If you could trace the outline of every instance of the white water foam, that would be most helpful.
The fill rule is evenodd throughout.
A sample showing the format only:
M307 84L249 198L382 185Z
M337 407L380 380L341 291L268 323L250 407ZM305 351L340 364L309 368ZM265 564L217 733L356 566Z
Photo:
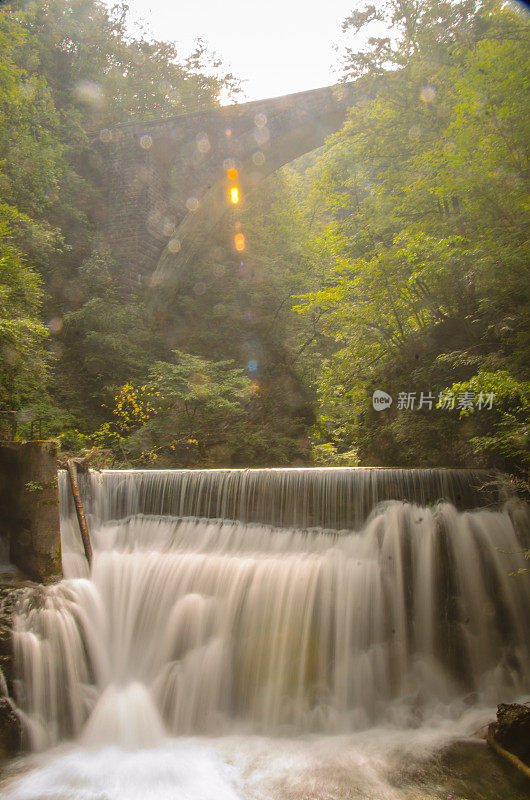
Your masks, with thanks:
M60 747L32 759L27 774L8 783L2 796L7 800L308 800L427 800L454 796L447 786L440 786L439 776L432 764L433 756L443 747L471 732L490 717L493 709L471 712L458 723L405 731L391 728L374 728L358 734L337 736L307 736L294 739L258 737L254 736L168 740L160 745L139 750L114 747ZM417 769L421 776L417 784L407 780L401 786L396 784L405 764L406 770Z
M70 503L63 502L62 534L65 581L30 592L17 618L15 634L17 698L33 749L44 750L71 738L79 743L55 748L27 763L32 772L10 782L7 797L14 800L135 800L139 798L206 800L304 800L308 797L389 800L442 797L428 779L421 790L396 788L392 773L399 763L420 761L454 738L472 732L493 715L492 705L519 697L529 690L530 590L527 583L509 575L524 563L510 515L502 511L459 512L449 503L427 508L399 501L376 508L360 532L276 527L256 522L138 514L138 479L132 474L129 500L126 476L118 476L130 516L113 521L108 514L118 507L100 497L89 516L95 557L89 576ZM340 502L340 494L329 493L322 507Z

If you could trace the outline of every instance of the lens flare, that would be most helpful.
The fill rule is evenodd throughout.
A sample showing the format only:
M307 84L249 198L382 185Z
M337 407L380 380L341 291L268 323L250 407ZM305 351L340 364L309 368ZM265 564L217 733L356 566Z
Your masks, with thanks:
M105 94L101 85L95 82L84 80L77 82L74 88L74 92L78 100L94 107L101 107L105 101Z
M208 135L205 133L199 133L196 138L196 145L199 151L204 154L208 153L210 151L211 147Z
M254 129L254 138L256 142L259 146L263 146L269 141L270 137L270 133L267 127L262 127Z
M238 172L236 168L232 167L227 170L227 176L229 180L233 181L237 180L238 176Z
M175 253L180 251L181 247L181 243L179 239L177 238L171 238L168 243L168 248L171 252Z
M436 94L436 89L431 86L425 86L420 93L420 97L422 101L426 103L430 103L434 101Z
M245 248L245 237L243 233L237 233L234 237L234 245L236 250L239 251L243 251Z

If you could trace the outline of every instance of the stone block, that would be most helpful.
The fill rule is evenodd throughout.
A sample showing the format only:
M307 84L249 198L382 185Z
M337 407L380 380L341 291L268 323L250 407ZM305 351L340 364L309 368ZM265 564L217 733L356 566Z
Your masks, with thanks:
M37 582L46 583L52 582L61 577L61 555L59 509L57 478L56 446L53 442L4 443L0 447L0 506L2 510L0 526L0 533L9 543L10 560L25 576Z

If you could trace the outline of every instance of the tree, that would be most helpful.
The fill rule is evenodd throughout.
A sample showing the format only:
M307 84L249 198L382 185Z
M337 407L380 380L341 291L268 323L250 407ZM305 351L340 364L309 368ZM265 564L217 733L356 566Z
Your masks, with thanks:
M18 258L42 277L42 316L50 322L50 368L42 400L45 406L52 399L55 410L47 434L60 432L71 409L77 418L77 425L86 432L101 422L101 402L106 402L121 382L147 377L148 366L169 353L149 323L147 312L141 309L142 298L131 297L124 307L121 289L98 230L102 200L89 168L90 133L130 117L149 118L215 106L222 87L238 90L232 77L224 74L220 64L200 43L194 55L181 62L172 44L131 37L127 30L127 10L124 5L111 10L99 0L47 0L35 4L11 3L0 11L0 85L3 91L0 106L0 220L9 232L10 258ZM79 369L86 356L86 369Z
M474 427L470 440L475 454L479 460L487 465L501 463L507 472L513 472L522 466L527 468L530 464L530 381L518 381L506 370L487 372L481 370L467 381L453 384L447 391L452 394L468 393L472 402L460 411L460 416L472 420Z
M396 396L401 390L442 389L449 383L468 380L478 369L507 371L514 381L527 379L528 315L528 214L528 99L520 90L529 80L528 25L512 8L493 3L434 3L429 0L407 3L397 1L356 11L345 23L346 29L362 30L376 21L393 23L393 38L371 38L361 54L349 52L348 76L362 75L368 97L353 108L342 130L328 141L318 165L316 183L324 204L313 233L325 242L329 265L318 289L302 295L297 309L303 317L318 315L323 343L321 367L315 381L319 402L318 434L344 450L356 446L364 462L407 465L418 463L473 464L477 451L469 442L468 420L411 412L397 413L395 405L382 415L371 412L371 393L381 387ZM521 451L511 439L513 462L522 465ZM440 444L440 430L452 433Z
M0 224L0 410L5 411L19 410L26 404L36 400L43 393L47 375L47 360L43 343L49 331L38 318L42 294L39 276L24 264L16 250L9 242L9 231L4 222Z

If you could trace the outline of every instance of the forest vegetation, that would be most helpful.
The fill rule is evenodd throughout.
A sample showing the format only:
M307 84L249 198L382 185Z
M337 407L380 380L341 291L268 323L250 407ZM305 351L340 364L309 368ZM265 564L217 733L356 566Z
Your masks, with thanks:
M129 119L154 119L219 106L221 89L237 100L240 84L199 41L195 55L184 60L172 44L129 34L126 5L109 8L98 0L41 0L3 5L0 11L0 407L3 427L15 412L18 436L56 437L64 451L75 453L99 446L101 464L150 467L326 465L433 466L490 466L524 476L530 465L530 272L529 267L530 27L523 7L489 0L396 0L356 6L343 25L352 38L365 31L363 49L349 48L343 60L343 79L357 82L364 98L349 110L344 126L320 148L275 173L247 198L241 213L247 241L244 270L223 223L201 247L170 309L159 313L140 290L127 293L102 231L102 196L87 167L93 133ZM394 398L384 411L374 410L371 396L380 389ZM221 255L213 261L210 255L215 244Z

